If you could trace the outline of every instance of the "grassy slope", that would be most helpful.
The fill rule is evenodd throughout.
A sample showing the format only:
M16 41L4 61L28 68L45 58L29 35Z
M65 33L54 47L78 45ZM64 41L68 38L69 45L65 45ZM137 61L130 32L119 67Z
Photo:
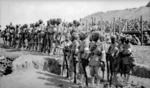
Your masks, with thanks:
M140 18L141 14L143 16L143 20L150 21L150 9L149 11L150 7L141 7L137 8L134 8L122 10L115 10L104 12L100 12L94 13L90 15L87 16L80 21L84 23L86 19L87 20L89 21L87 22L92 22L91 16L92 17L96 18L96 21L100 21L102 17L102 20L112 21L112 20L115 16L116 19L119 18L131 19Z
M141 64L148 65L150 66L150 46L134 46L134 56L136 59L137 63Z

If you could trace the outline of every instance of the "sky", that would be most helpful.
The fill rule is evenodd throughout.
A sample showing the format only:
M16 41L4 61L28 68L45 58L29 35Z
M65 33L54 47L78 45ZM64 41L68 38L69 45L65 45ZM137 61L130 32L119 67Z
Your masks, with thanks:
M46 21L52 18L62 18L63 21L67 21L78 20L88 15L92 14L96 12L101 12L99 11L105 12L111 10L119 10L129 8L137 8L141 6L145 6L150 0L59 0L61 1L57 0L0 0L0 26L1 24L2 28L5 28L5 25L9 25L11 21L13 24L13 25L17 24L21 24L28 23L26 24L34 23L40 19L42 19L46 24Z

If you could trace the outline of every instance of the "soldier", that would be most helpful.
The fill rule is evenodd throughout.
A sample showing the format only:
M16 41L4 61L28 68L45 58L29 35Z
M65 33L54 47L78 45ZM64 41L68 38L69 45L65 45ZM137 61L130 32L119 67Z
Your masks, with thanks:
M148 33L146 32L145 31L143 38L143 42L146 44L150 43L150 37Z
M50 54L53 55L55 51L55 47L56 39L55 40L56 36L55 38L56 34L56 30L55 29L57 28L52 27L50 31L51 31L50 34L51 34L50 37L51 41L50 39L51 46L50 47L51 51Z
M141 43L138 37L134 34L132 38L133 38L135 44L137 45L141 45Z
M123 64L123 73L127 81L128 81L130 75L129 74L131 70L133 67L133 58L131 57L132 53L132 47L133 49L131 42L130 44L130 40L131 39L127 38L124 45L123 46L123 53L122 51L123 57L122 56Z
M102 46L102 58L101 62L102 62L101 68L102 74L102 82L104 80L104 76L106 67L105 64L106 66L106 57L107 47L106 40L103 34L102 36L101 34L100 39Z
M70 39L69 35L66 35L65 40L62 45L63 45L63 51L64 57L63 61L62 74L63 76L63 71L65 68L66 66L67 73L66 78L70 77L69 76L69 72L68 63L70 51L71 40L70 42L69 37Z
M83 85L80 86L83 86L84 84L83 81L84 81L85 78L85 84L87 87L88 85L88 79L86 69L87 65L88 67L89 60L88 60L90 56L89 47L89 42L90 44L89 38L88 38L86 33L80 33L80 40L81 40L79 48L78 58L79 72L81 80L80 78L80 80L81 84L83 84Z
M40 51L40 47L41 43L40 45L41 37L41 30L38 30L37 33L37 51Z
M111 85L113 75L115 78L116 75L115 70L117 63L116 56L117 58L118 50L118 44L116 42L116 37L115 36L111 36L111 45L109 46L106 59L107 63L107 79L108 79L110 83L110 87ZM110 73L110 77L109 75Z
M71 78L73 78L73 83L76 83L76 62L77 64L76 59L78 50L79 42L78 40L79 36L77 32L70 33L73 34L71 36L71 40L72 42L70 50L72 51L70 51L69 64L69 69ZM70 78L70 80L71 80L71 79Z
M30 48L28 49L33 50L34 48L34 32L33 28L35 27L31 28L31 32L29 38L29 40L28 40L30 43Z
M100 41L99 43L99 39L100 35L98 31L94 31L96 32L93 32L92 37L92 42L90 46L91 56L89 63L90 71L90 72L92 79L91 83L94 88L95 84L95 79L97 79L97 83L96 81L98 87L100 82L100 77L99 70L101 66L101 61L102 57L101 59L102 51L102 47Z
M35 26L34 39L34 50L37 51L38 51L38 36L39 28L39 24L40 23L36 22Z
M1 24L0 26L0 33L1 31Z
M61 37L62 35L59 31L56 35L56 39L55 37L56 41L56 43L55 44L56 46L55 51L56 49L56 54L59 55L60 53L60 49Z

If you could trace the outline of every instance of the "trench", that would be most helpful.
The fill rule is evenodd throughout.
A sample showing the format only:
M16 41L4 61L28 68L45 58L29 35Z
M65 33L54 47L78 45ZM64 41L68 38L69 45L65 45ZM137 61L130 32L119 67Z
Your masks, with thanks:
M7 63L9 62L9 66L8 64L5 64L6 65L5 70L3 67L0 72L1 72L1 76L5 75L6 76L16 71L21 71L28 70L39 69L45 71L46 71L59 75L61 74L61 62L62 64L61 58L57 58L48 56L42 56L36 55L38 56L32 55L28 54L30 55L22 55L17 58L13 59L15 60L9 61L4 61Z

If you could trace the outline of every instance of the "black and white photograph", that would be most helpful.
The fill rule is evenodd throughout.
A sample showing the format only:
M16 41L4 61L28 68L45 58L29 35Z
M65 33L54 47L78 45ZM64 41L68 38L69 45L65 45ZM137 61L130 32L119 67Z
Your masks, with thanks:
M150 88L150 0L0 0L0 88Z

